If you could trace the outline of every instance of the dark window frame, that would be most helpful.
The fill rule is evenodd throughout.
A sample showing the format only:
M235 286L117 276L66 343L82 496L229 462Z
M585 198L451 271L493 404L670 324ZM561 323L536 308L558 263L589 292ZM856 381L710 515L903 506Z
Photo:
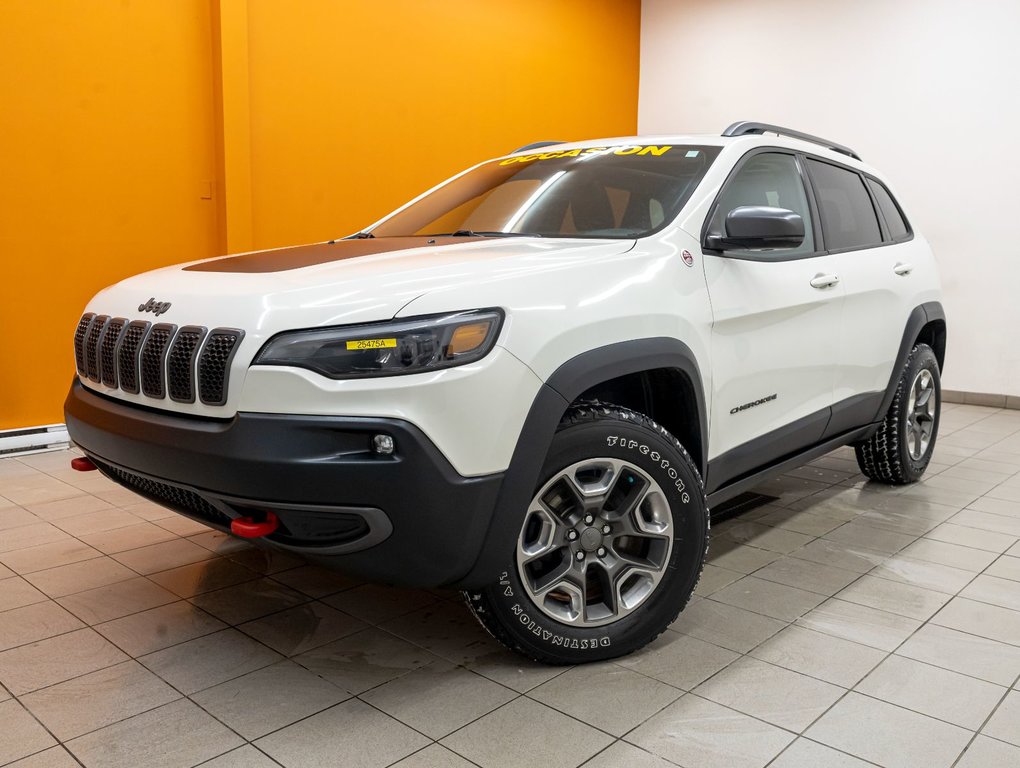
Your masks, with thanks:
M880 215L882 221L885 225L888 232L888 240L894 243L901 243L911 241L914 236L914 231L900 204L887 185L879 179L870 174L864 173L865 182L869 192L872 196L874 204ZM871 184L876 184L885 191L901 219L906 230L906 234L898 237L892 236L885 214L872 188Z
M748 261L769 262L783 262L877 248L909 242L914 239L915 233L899 202L885 183L873 175L836 160L813 153L784 147L770 146L760 146L750 150L738 159L719 188L703 223L700 240L703 252L722 257ZM782 251L772 251L765 253L752 253L736 250L718 250L705 247L705 241L723 193L733 178L742 168L750 158L763 153L777 153L795 156L799 172L807 194L815 242L815 252L792 255L784 255ZM851 172L859 176L872 204L879 225L882 241L874 244L836 249L826 249L815 187L807 163L808 159L819 161ZM908 230L907 236L895 239L891 237L885 218L867 180L872 180L883 187L898 210Z
M801 260L825 255L823 234L814 191L806 172L803 153L783 147L757 147L742 155L734 165L721 185L714 199L702 226L701 241L703 251L728 258L747 261L768 262L779 262ZM733 180L752 159L760 154L783 154L794 158L796 167L803 186L811 218L811 224L815 251L793 254L785 253L785 249L763 252L752 252L740 250L718 250L706 248L704 244L723 195Z

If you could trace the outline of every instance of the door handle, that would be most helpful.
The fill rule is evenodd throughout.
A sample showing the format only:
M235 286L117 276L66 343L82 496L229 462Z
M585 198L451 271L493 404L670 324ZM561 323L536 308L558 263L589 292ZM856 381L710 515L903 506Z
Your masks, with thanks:
M810 285L817 289L824 289L838 284L840 279L838 275L834 274L828 274L828 275L819 273L810 280Z
M893 270L896 275L903 276L908 275L913 269L913 265L909 263L901 262L897 262L893 268Z

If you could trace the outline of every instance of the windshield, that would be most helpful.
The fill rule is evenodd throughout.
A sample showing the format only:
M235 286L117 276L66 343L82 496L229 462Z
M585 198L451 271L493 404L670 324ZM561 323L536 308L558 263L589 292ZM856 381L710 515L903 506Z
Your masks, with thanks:
M634 238L650 234L668 223L681 209L721 149L713 146L635 145L583 149L553 150L488 162L442 186L372 229L373 237L460 235L500 236L531 235L547 237Z

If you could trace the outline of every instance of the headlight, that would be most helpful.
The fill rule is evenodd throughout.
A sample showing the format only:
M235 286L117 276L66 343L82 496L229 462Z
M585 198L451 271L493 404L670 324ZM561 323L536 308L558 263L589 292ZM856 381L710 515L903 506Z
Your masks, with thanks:
M303 367L334 379L412 374L447 368L477 361L486 355L494 345L503 317L501 310L492 309L413 318L385 323L285 332L270 339L255 358L253 364Z

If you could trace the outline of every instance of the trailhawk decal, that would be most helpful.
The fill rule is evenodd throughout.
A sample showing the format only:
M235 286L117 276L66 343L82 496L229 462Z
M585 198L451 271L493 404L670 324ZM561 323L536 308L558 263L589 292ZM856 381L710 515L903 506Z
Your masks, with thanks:
M661 156L672 150L673 146L633 145L618 147L597 147L582 149L559 150L508 158L498 164L502 166L518 163L524 163L539 160L545 160L574 157L597 154L611 154L620 156L633 155L643 156L648 155Z
M777 393L773 393L758 400L735 407L730 410L730 415L735 414L754 407L773 401L777 399Z
M611 640L609 635L588 639L567 638L543 627L531 617L520 604L515 602L510 609L524 627L538 638L554 646L575 649L592 649L611 646ZM514 593L509 581L508 572L504 571L501 575L499 583L503 590L503 594L508 597L513 597Z
M611 447L617 446L628 449L637 451L657 463L666 474L676 489L680 492L683 503L689 503L690 497L685 485L676 468L672 466L669 460L665 458L657 451L650 449L648 445L642 444L635 440L623 437L609 436L606 444Z

